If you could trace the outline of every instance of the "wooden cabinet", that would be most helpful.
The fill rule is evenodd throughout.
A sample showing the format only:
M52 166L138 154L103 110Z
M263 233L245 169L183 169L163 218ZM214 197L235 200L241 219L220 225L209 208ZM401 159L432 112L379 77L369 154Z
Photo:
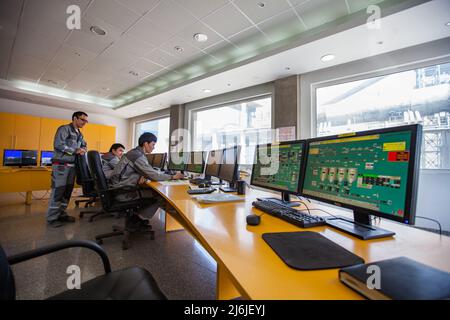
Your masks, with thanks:
M101 125L88 123L90 124L86 124L82 131L84 138L87 142L88 150L96 150L100 152L108 152L111 145L115 143L116 137L115 127L111 126Z
M40 142L39 149L45 151L52 151L54 147L53 145L56 132L58 128L62 125L68 124L71 121L66 120L47 118L41 118Z
M5 113L0 113L1 132L0 135L0 165L4 164L3 163L3 150L6 149L11 149L13 148L14 138L14 116L13 114Z
M32 116L24 115L15 115L15 126L14 145L13 149L37 150L39 149L40 127L40 118Z

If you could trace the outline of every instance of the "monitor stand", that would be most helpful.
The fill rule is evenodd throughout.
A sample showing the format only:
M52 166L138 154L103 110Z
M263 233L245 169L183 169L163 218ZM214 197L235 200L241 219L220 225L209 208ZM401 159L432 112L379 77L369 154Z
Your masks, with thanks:
M300 202L290 200L290 194L285 192L282 192L281 195L281 199L275 198L262 198L262 200L266 200L274 202L278 204L290 207L293 207L300 206Z
M237 189L235 187L235 182L230 182L228 187L220 187L219 189L224 192L228 193L229 192L237 192Z
M210 178L210 185L223 185L223 184L222 180L217 181L213 181L211 177Z
M339 216L326 219L326 224L339 230L345 232L354 236L360 239L365 240L388 237L392 237L396 233L375 226L371 225L371 216L362 212L354 211L354 219Z

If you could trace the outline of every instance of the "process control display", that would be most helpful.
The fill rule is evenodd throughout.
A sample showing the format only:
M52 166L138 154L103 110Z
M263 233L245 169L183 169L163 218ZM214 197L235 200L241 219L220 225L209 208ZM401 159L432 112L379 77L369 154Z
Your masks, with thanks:
M261 145L256 151L256 160L253 169L252 184L262 187L265 187L282 191L298 192L298 188L303 147L303 143L299 142L299 143L277 145L265 146ZM270 161L262 161L261 155L267 155L267 160L270 159ZM278 153L278 157L272 157L272 153L274 154ZM263 167L267 170L262 171ZM273 173L268 175L267 172Z
M402 217L404 216L406 191L410 156L410 149L411 133L405 131L335 139L318 141L310 143L303 190L304 194L352 205Z

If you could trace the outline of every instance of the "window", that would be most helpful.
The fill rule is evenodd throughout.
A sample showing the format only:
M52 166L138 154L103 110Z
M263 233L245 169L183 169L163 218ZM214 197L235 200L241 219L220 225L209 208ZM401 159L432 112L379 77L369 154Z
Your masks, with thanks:
M135 137L135 145L138 145L138 140L141 134L145 132L150 132L156 135L158 139L155 148L153 152L156 153L167 153L169 149L169 117L164 118L159 119L142 122L136 124Z
M192 119L191 126L193 130L192 145L194 150L209 150L225 148L230 146L237 145L241 145L241 151L240 164L252 164L254 159L254 149L257 144L267 143L271 142L271 107L272 101L271 97L263 97L250 101L238 102L228 105L212 108L192 111L191 118Z
M347 132L358 131L416 123L423 124L423 135L421 161L421 167L427 169L450 169L450 63L446 63L372 78L319 88L316 91L317 119L316 136L332 135Z

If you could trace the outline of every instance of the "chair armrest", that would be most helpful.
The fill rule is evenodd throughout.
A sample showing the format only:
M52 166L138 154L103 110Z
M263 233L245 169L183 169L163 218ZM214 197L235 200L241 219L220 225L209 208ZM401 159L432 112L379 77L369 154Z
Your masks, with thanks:
M111 273L111 267L109 259L106 253L101 246L96 243L92 241L82 240L69 240L58 243L46 246L14 255L7 258L10 265L16 264L25 261L38 257L51 253L65 249L75 247L83 247L94 251L101 257L104 267L105 273Z

